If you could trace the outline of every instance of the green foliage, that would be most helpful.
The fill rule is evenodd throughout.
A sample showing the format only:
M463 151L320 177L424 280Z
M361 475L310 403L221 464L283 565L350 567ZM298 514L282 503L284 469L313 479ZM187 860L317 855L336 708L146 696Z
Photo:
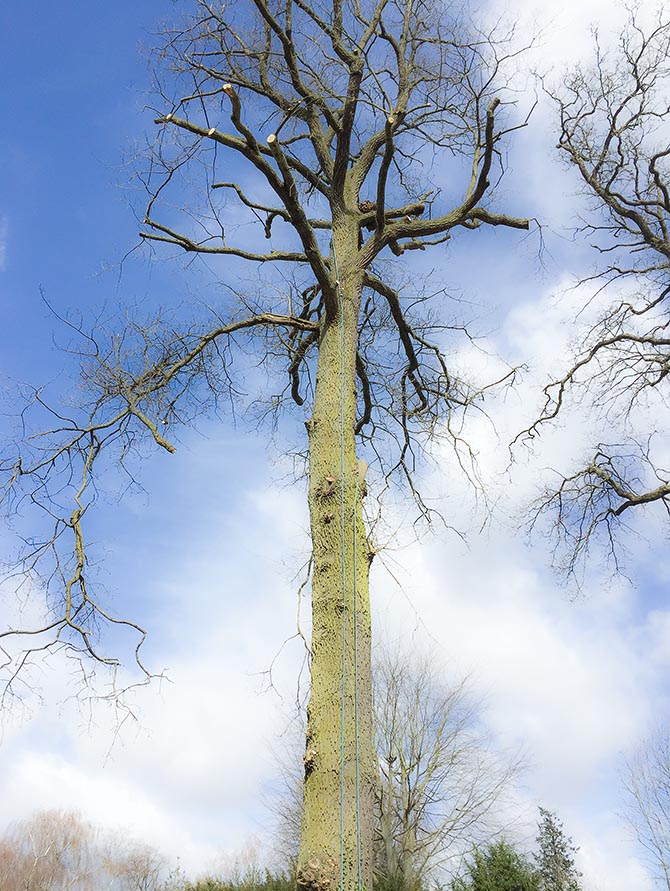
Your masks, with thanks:
M201 879L194 883L187 883L183 891L223 891L230 887L228 883L214 878L209 877L207 878Z
M482 849L476 849L465 865L465 875L452 881L451 891L541 891L539 875L532 865L507 842L501 841Z
M170 870L166 879L159 891L184 891L186 883L186 876L180 865L178 865Z
M408 887L407 877L403 874L388 875L381 873L377 873L374 877L374 891L420 891L422 884L420 880L416 880Z
M212 877L203 878L193 883L187 883L182 891L295 891L295 876L287 872L272 872L267 869L260 874L255 870L249 870L238 879L223 879Z
M538 851L535 857L541 880L541 891L581 891L581 873L576 869L573 856L578 849L573 845L572 840L564 834L563 825L557 815L541 807L540 814L539 833L537 837Z

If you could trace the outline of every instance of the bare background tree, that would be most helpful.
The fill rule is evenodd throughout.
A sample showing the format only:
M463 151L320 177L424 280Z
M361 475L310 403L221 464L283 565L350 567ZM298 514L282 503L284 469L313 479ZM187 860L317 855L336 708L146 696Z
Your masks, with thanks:
M408 653L399 644L377 643L373 653L373 689L375 746L379 770L375 814L375 888L397 891L411 891L443 883L458 867L464 851L512 831L514 787L524 767L521 759L497 748L481 717L481 708L465 679L449 683L443 679L435 657ZM303 795L300 758L302 720L296 734L286 731L285 744L277 750L278 778L266 804L273 817L270 833L280 861L289 865L296 862L299 846Z
M376 652L373 680L376 747L381 778L377 789L377 870L382 886L395 891L418 891L431 883L441 884L443 876L453 874L455 863L471 846L491 841L504 829L511 833L512 811L510 797L523 766L521 759L499 751L483 724L479 707L466 679L448 684L442 679L434 659L387 649Z
M114 886L127 891L158 891L163 885L167 870L166 858L153 847L141 841L126 837L120 833L111 834L103 847L103 862L105 871L114 882Z
M193 891L207 891L207 882L211 883L213 891L224 888L235 888L241 891L254 891L259 888L268 891L285 891L295 886L295 867L297 848L294 853L292 861L287 868L287 861L280 857L280 863L274 862L275 852L269 853L274 847L274 839L268 841L254 835L235 851L230 851L216 860L199 879Z
M203 324L162 319L127 322L110 336L73 324L82 346L83 403L70 409L50 407L41 389L33 393L39 431L1 462L5 502L14 516L24 506L43 520L26 533L20 567L49 598L40 621L3 634L10 693L29 661L59 648L114 670L132 631L138 666L149 677L140 655L146 632L135 620L114 615L90 571L85 523L110 459L128 470L127 456L146 440L170 453L178 426L234 400L241 385L233 364L246 354L283 372L285 383L269 406L291 400L301 408L308 432L312 595L311 685L304 764L305 797L297 884L308 891L372 886L376 773L373 742L370 661L369 566L375 553L363 519L366 465L374 461L386 485L402 479L426 518L431 514L415 483L416 462L427 439L441 434L451 442L460 465L472 474L472 454L461 436L463 413L479 403L487 386L467 384L451 367L451 313L444 290L418 291L410 263L401 277L398 260L486 226L526 230L529 221L494 209L491 196L502 175L505 139L518 124L508 122L503 67L516 53L512 32L485 33L462 9L427 0L351 0L312 4L299 0L242 0L231 5L194 0L191 15L164 34L156 57L157 131L141 174L149 196L140 234L147 244L207 259L215 275L228 281L241 262L259 267L252 294L228 290Z
M600 256L599 267L590 281L598 290L588 311L598 308L598 318L577 344L572 364L544 388L546 400L539 416L521 438L540 436L543 425L557 420L570 402L581 399L584 409L601 420L602 441L595 442L588 457L540 499L538 513L551 516L560 545L565 547L565 567L572 573L586 557L591 543L602 541L616 561L616 547L631 511L647 507L666 520L670 509L670 472L665 437L668 431L668 386L670 367L670 277L670 19L662 7L650 18L649 7L632 12L615 50L604 51L596 33L594 63L571 71L560 91L552 94L560 116L559 149L568 165L579 174L591 209L579 232L592 240Z
M2 855L0 859L0 890L5 891L86 891L96 888L99 877L93 855L93 828L76 814L59 811L46 811L12 825L2 838Z
M634 832L637 839L645 853L647 861L658 887L666 891L670 890L670 735L666 729L661 729L647 740L632 759L626 764L623 774L623 780L626 797L625 816Z
M0 840L0 891L99 891L104 888L115 891L167 891L166 879L168 874L166 859L150 846L133 838L126 833L101 830L76 813L58 810L40 812L9 826Z

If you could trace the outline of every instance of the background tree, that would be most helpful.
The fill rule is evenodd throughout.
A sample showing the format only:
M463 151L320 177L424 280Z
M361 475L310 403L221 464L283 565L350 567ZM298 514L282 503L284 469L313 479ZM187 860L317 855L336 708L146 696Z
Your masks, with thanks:
M413 657L386 649L376 653L373 669L373 689L376 748L381 777L377 789L377 820L376 825L378 886L415 891L438 879L443 871L464 849L491 839L500 828L500 812L522 765L519 760L496 752L465 680L448 685L439 677L434 661L427 657Z
M51 590L48 610L36 627L9 630L29 644L7 655L10 685L34 655L63 648L113 668L119 659L101 646L95 632L101 623L137 634L137 663L145 632L136 622L113 615L89 576L84 525L96 491L102 455L124 462L143 437L172 453L171 433L180 424L236 395L232 361L246 348L274 369L279 359L288 383L273 404L290 398L307 413L312 581L311 687L304 764L305 796L297 884L311 891L372 885L375 769L372 733L368 572L374 549L367 539L362 510L366 462L357 460L357 439L390 482L396 474L405 480L423 513L430 513L413 480L417 448L433 433L449 436L461 460L469 458L458 427L464 410L481 400L482 387L466 385L450 367L444 291L434 292L433 308L411 284L406 294L386 261L444 244L457 233L489 226L528 229L527 220L496 211L490 202L509 125L504 112L501 66L515 51L507 34L485 34L457 9L429 0L342 0L316 5L299 0L244 0L233 5L194 0L192 16L166 34L156 59L158 137L150 149L144 180L150 196L140 235L147 242L230 264L240 260L274 269L253 295L229 292L208 323L128 322L114 335L84 334L82 377L88 400L76 409L50 409L40 389L34 393L35 407L51 419L39 436L3 461L5 501L14 512L20 503L43 512L47 529L27 535L22 565Z
M125 838L118 832L108 839L103 859L105 870L113 883L112 887L121 891L162 891L166 872L166 858L150 845L132 838Z
M579 341L571 365L544 388L546 400L537 421L524 433L531 438L539 434L543 425L558 418L572 398L582 396L592 417L600 416L602 441L596 442L585 461L546 492L537 512L553 515L559 540L567 549L567 567L571 572L586 555L591 542L599 536L614 555L619 530L632 511L648 507L662 517L670 512L670 474L661 441L668 428L667 398L670 366L669 271L670 265L670 106L670 21L661 7L648 23L641 24L642 9L633 12L615 51L604 52L596 35L595 63L575 68L566 78L560 91L553 95L560 117L559 149L568 166L579 174L591 211L580 232L593 239L602 261L592 280L599 287L590 309L600 315Z
M274 872L266 868L253 876L246 874L241 875L238 879L231 877L221 877L218 873L201 878L194 882L187 882L183 887L184 891L292 891L295 887L295 876L287 872Z
M670 735L663 728L647 740L632 759L626 765L623 777L626 794L626 806L625 815L646 855L647 860L659 888L669 891L670 887Z
M76 814L57 810L38 813L31 818L13 823L3 837L0 846L0 891L86 891L97 888L100 877L94 855L94 831L92 826Z
M498 841L483 849L476 849L472 855L466 862L465 875L453 880L451 884L452 891L540 891L539 876L530 863L508 843L504 841Z
M126 832L110 832L95 826L76 813L59 810L37 812L30 817L11 824L0 839L0 891L98 891L103 888L115 891L180 891L186 881L178 868L168 875L166 859L151 846L132 837Z
M581 887L580 881L581 873L575 868L574 855L578 849L572 844L572 840L565 836L562 823L557 815L541 807L540 814L539 832L537 838L538 850L535 857L540 878L540 885L541 891L580 891Z
M466 849L494 838L504 821L509 829L509 812L501 816L522 766L519 758L497 751L466 680L449 683L442 680L435 658L408 653L398 644L376 643L372 666L375 747L380 776L376 789L375 831L375 888L393 891L421 888L440 882L453 871L453 863ZM270 833L281 862L294 865L299 847L303 794L299 751L303 725L301 720L294 741L289 741L277 754L279 774L274 793L267 802L273 817Z

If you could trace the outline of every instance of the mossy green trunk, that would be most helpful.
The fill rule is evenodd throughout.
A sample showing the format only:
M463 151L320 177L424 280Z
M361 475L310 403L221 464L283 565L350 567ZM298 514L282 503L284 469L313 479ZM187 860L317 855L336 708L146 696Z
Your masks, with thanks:
M321 333L313 416L309 424L310 458L309 507L313 547L311 692L308 713L305 758L304 810L297 885L306 891L336 891L344 874L343 889L357 889L360 869L361 886L371 891L374 783L376 775L372 731L370 648L369 557L361 504L365 489L357 463L354 432L356 412L356 358L362 277L347 259L355 257L357 226L351 238L333 236L337 250L339 283L339 317L328 320Z

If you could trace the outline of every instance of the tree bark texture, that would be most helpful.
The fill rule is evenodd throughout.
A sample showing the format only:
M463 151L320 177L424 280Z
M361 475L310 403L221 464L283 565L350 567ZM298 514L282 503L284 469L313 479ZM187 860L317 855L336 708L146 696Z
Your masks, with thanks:
M309 423L310 453L309 507L313 546L311 690L307 722L303 825L298 870L298 886L306 891L332 891L342 885L343 889L372 888L373 803L376 774L372 729L371 650L368 547L361 506L364 489L358 477L354 432L356 413L356 360L362 275L355 265L357 226L339 234L334 231L339 289L339 313L324 325L320 339L313 416Z

